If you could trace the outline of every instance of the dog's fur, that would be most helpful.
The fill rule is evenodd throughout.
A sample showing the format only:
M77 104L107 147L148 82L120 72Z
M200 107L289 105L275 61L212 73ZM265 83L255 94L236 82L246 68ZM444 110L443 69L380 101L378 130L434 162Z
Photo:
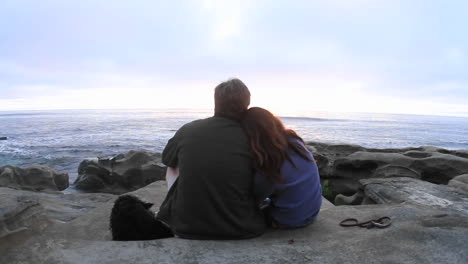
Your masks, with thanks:
M149 240L162 238L173 237L173 233L170 228L155 217L154 213L149 210L153 204L142 201L136 197L131 195L122 195L115 202L110 217L110 227L113 240L119 240L123 241L132 240Z

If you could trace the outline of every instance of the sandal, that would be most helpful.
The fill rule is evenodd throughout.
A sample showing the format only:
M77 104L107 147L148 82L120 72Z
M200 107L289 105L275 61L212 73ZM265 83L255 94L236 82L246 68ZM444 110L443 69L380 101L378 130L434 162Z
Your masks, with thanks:
M348 218L340 222L339 225L345 227L360 226L358 227L370 229L374 227L381 228L385 228L390 226L392 221L390 217L385 216L380 218L376 220L371 220L364 222L360 223L357 219L353 218Z

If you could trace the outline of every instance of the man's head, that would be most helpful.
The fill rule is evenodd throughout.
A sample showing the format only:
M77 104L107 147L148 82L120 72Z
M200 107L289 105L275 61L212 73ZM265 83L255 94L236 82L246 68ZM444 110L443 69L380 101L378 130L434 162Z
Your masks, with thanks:
M215 89L215 115L225 116L237 119L240 119L243 113L247 110L250 103L250 94L249 90L245 84L240 80L236 78L226 81L218 85Z

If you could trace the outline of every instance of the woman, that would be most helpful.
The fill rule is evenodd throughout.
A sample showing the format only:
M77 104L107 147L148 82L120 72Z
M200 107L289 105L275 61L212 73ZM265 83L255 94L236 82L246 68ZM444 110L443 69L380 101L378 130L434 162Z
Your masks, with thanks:
M320 180L317 166L312 155L306 148L302 139L293 130L285 128L280 119L265 109L257 107L252 107L246 113L242 120L242 126L248 137L255 160L255 167L257 171L255 178L255 194L259 201L270 200L270 204L265 211L267 220L272 227L287 228L302 227L311 224L315 219L319 212L322 200Z

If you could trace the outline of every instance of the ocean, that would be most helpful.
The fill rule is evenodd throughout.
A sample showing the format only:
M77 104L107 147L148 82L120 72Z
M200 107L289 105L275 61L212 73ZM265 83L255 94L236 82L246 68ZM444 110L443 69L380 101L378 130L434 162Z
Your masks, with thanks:
M212 110L176 109L144 110L83 110L39 111L0 111L0 137L7 137L7 140L0 140L0 166L13 165L24 167L35 165L44 165L69 174L71 183L76 179L78 166L81 160L98 157L109 157L132 150L144 150L154 152L161 152L167 142L182 125L193 120L212 116ZM375 148L390 148L411 147L427 145L451 149L468 149L468 117L456 117L386 114L308 112L281 117L286 126L294 130L307 141L317 141L331 143L349 143Z

